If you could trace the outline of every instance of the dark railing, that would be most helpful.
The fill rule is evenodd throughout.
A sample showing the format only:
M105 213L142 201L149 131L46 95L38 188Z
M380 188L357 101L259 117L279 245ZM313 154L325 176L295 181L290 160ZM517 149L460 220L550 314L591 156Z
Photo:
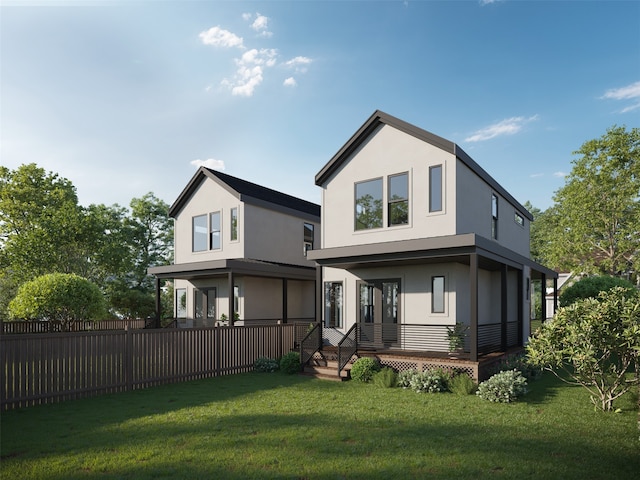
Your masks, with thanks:
M302 365L306 364L311 359L315 353L321 349L322 345L322 329L320 324L313 324L313 325L300 343L300 360Z
M357 330L358 324L354 324L340 341L338 344L338 375L347 364L355 353L357 352L358 344L357 337L358 339Z
M116 319L98 320L97 321L85 320L76 321L68 324L64 324L59 321L26 321L22 320L1 322L2 328L0 333L7 334L57 333L100 331L135 329L141 329L146 328L146 320L142 319L128 319L124 320Z

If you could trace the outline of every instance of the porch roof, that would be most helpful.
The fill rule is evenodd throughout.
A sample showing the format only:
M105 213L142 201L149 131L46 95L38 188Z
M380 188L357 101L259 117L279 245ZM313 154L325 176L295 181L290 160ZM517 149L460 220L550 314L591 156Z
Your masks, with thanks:
M295 280L315 280L316 270L312 267L290 265L251 259L237 258L185 263L153 267L148 269L148 273L158 278L173 279L192 279L217 276L224 277L229 274L288 279Z
M558 274L554 271L481 236L470 233L466 234L435 237L320 249L308 251L308 259L313 260L320 265L348 269L359 267L385 266L391 264L402 265L453 262L469 264L469 255L479 254L479 266L484 269L495 270L504 264L521 270L524 266L530 267L534 278L544 275L548 278L557 278Z

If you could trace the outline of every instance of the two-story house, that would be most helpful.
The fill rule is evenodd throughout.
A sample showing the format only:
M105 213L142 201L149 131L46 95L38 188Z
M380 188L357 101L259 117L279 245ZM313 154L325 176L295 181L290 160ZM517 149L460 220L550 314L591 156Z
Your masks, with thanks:
M467 360L476 362L480 355L524 345L529 335L531 281L558 278L556 273L529 258L529 230L532 216L523 206L456 144L377 110L320 171L314 179L322 191L321 247L310 252L308 257L322 267L318 282L317 318L322 321L324 344L336 345L339 340L349 339L348 343L359 350L367 348L380 356L383 352L436 354L448 351L448 332L458 323L462 325Z
M174 264L150 268L149 273L155 275L158 280L169 279L174 281L175 307L174 315L180 327L213 326L231 320L237 325L246 325L298 321L312 322L315 314L315 264L307 258L307 252L319 245L320 206L202 166L195 174L170 208L169 214L174 220Z

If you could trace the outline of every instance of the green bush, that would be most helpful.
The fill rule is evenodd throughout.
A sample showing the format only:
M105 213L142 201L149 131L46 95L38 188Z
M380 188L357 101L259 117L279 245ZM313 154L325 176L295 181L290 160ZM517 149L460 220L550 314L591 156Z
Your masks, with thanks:
M434 369L423 372L416 372L410 379L409 383L411 389L418 393L435 393L447 391L448 376L440 369Z
M377 360L373 358L367 357L363 357L356 360L352 366L351 371L351 379L367 383L372 381L373 377L376 372L380 371L381 367Z
M280 361L280 370L285 373L289 374L293 374L301 372L300 353L291 351L293 352L289 352L282 357Z
M515 401L519 397L527 393L527 382L525 377L517 370L508 370L497 373L479 385L476 394L482 398L491 402L508 403Z
M277 360L272 359L265 357L260 357L255 360L254 365L254 371L259 372L274 372L280 369L280 365Z
M384 388L394 388L397 384L397 375L395 371L389 367L383 367L380 371L374 374L373 379L373 383L377 386Z
M514 355L510 355L499 362L493 370L492 374L507 370L519 370L525 378L529 381L535 380L539 378L543 371L541 367L533 365L526 354L518 354Z
M561 307L570 305L581 299L592 298L598 298L600 292L608 291L616 287L621 287L625 289L633 289L634 285L630 282L621 278L604 275L600 276L587 277L580 280L574 284L564 289L559 298L559 304Z
M448 383L449 391L457 395L468 395L472 394L477 390L477 386L474 380L466 373L461 373L451 378Z
M413 369L409 370L406 370L399 373L397 379L397 385L403 389L407 389L411 388L411 380L414 376L418 374L417 370Z

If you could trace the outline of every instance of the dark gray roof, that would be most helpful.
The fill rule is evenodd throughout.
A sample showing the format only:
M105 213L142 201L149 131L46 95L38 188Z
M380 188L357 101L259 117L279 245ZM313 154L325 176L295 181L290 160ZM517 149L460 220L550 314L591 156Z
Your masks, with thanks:
M455 156L515 207L531 221L533 217L527 209L522 205L480 166L460 147L454 143L379 110L376 110L358 130L341 148L320 171L315 178L316 185L320 186L332 176L341 166L374 131L382 124L386 124L439 148Z
M171 217L175 217L189 199L195 190L205 178L211 178L232 194L244 202L266 207L275 206L293 213L301 213L306 216L315 217L319 220L320 214L320 205L238 178L227 174L204 167L200 168L196 173L171 207L169 213Z

